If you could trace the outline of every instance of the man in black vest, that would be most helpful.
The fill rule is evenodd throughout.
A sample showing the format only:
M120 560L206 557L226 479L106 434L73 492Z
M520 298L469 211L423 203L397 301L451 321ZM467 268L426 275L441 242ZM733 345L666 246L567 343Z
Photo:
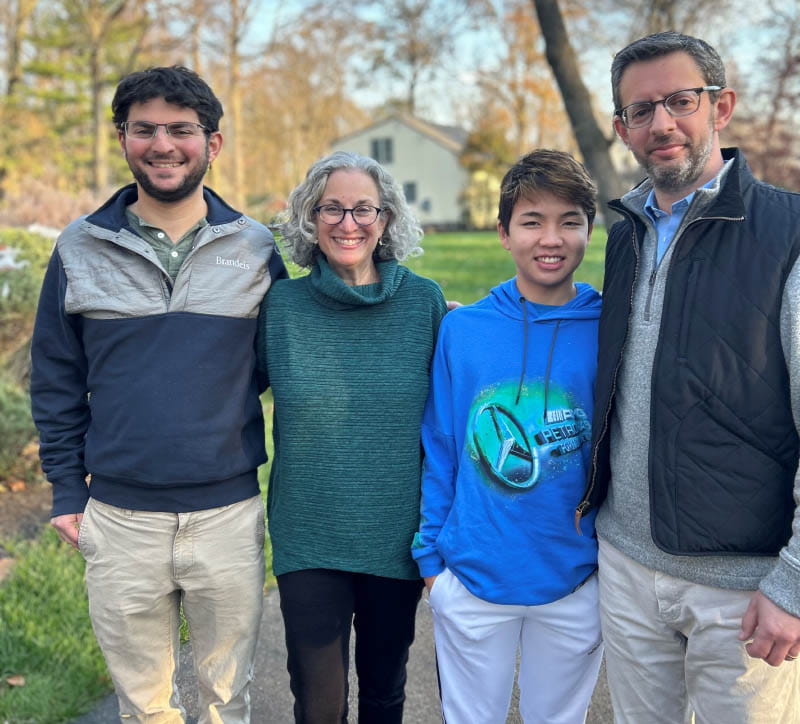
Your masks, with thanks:
M731 119L737 96L726 84L724 67L716 51L702 40L667 31L640 39L618 53L611 68L616 130L649 177L612 206L625 217L609 231L593 436L593 469L579 515L599 505L600 597L609 681L617 724L677 724L693 712L696 724L799 724L800 716L800 576L800 486L797 425L800 414L800 196L768 186L753 178L740 151L720 148L719 133Z

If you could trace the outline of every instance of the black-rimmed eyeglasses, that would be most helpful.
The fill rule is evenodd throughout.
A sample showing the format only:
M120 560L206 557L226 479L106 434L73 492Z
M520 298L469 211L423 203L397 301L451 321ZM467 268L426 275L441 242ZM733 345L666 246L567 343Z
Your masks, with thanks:
M658 104L662 104L669 115L673 117L685 117L694 113L699 109L701 93L723 90L720 86L713 85L694 88L679 90L659 100L633 103L615 111L615 115L619 116L627 129L634 129L644 127L650 124L654 116L655 108Z
M344 220L346 213L350 213L355 223L361 226L368 226L375 222L383 209L369 205L358 205L352 208L344 208L338 205L332 204L318 206L313 209L318 215L323 222L329 225L335 225L340 223Z
M121 123L121 127L127 137L142 140L152 139L156 134L159 127L163 127L167 135L174 140L188 140L201 135L205 133L207 129L200 124L186 121L180 121L165 123L157 123L146 121L129 121Z

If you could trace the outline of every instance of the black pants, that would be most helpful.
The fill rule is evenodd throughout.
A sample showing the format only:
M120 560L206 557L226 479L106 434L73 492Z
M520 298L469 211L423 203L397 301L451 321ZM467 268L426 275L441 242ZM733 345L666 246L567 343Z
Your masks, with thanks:
M358 679L358 724L401 724L409 647L414 639L416 610L423 584L421 580L403 580L325 569L310 569L277 576L288 654L287 666L295 702L295 721L299 724L338 724L347 722L349 649L351 622L355 631L355 662Z

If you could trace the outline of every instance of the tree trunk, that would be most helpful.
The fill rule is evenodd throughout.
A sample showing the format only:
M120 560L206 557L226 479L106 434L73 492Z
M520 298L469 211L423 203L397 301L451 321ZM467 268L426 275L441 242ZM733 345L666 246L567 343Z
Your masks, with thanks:
M108 184L108 145L103 98L102 65L102 50L99 43L92 48L90 56L90 77L92 116L93 150L93 177L92 186L94 191L103 191Z
M243 124L243 98L241 62L241 44L245 32L246 16L250 0L229 0L230 12L230 26L228 30L228 104L229 108L228 123L231 161L232 190L229 201L240 211L245 210L246 193L245 195L244 149L241 131Z
M239 49L237 45L233 45L229 50L230 71L229 76L229 102L230 106L229 123L230 134L232 142L231 154L232 162L232 178L233 191L231 201L237 210L244 210L245 206L244 159L241 131L243 123L243 110L241 76Z
M17 0L8 4L4 20L9 24L6 33L6 78L7 82L6 95L9 99L15 94L23 82L23 71L22 46L28 22L36 6L36 0Z
M619 197L625 190L611 159L609 149L611 142L603 133L592 111L591 98L581 77L576 56L568 38L558 0L532 0L545 42L547 60L555 76L575 137L588 170L598 185L598 208L605 215L607 226L614 219L606 205L609 200Z

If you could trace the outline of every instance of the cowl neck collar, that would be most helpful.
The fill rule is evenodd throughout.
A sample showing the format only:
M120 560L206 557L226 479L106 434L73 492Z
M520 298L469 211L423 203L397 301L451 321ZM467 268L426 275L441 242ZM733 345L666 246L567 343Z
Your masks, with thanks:
M312 296L324 306L342 309L380 304L393 296L408 273L408 269L398 264L396 259L375 262L381 281L372 284L353 286L347 285L332 269L323 255L318 255L307 278Z

